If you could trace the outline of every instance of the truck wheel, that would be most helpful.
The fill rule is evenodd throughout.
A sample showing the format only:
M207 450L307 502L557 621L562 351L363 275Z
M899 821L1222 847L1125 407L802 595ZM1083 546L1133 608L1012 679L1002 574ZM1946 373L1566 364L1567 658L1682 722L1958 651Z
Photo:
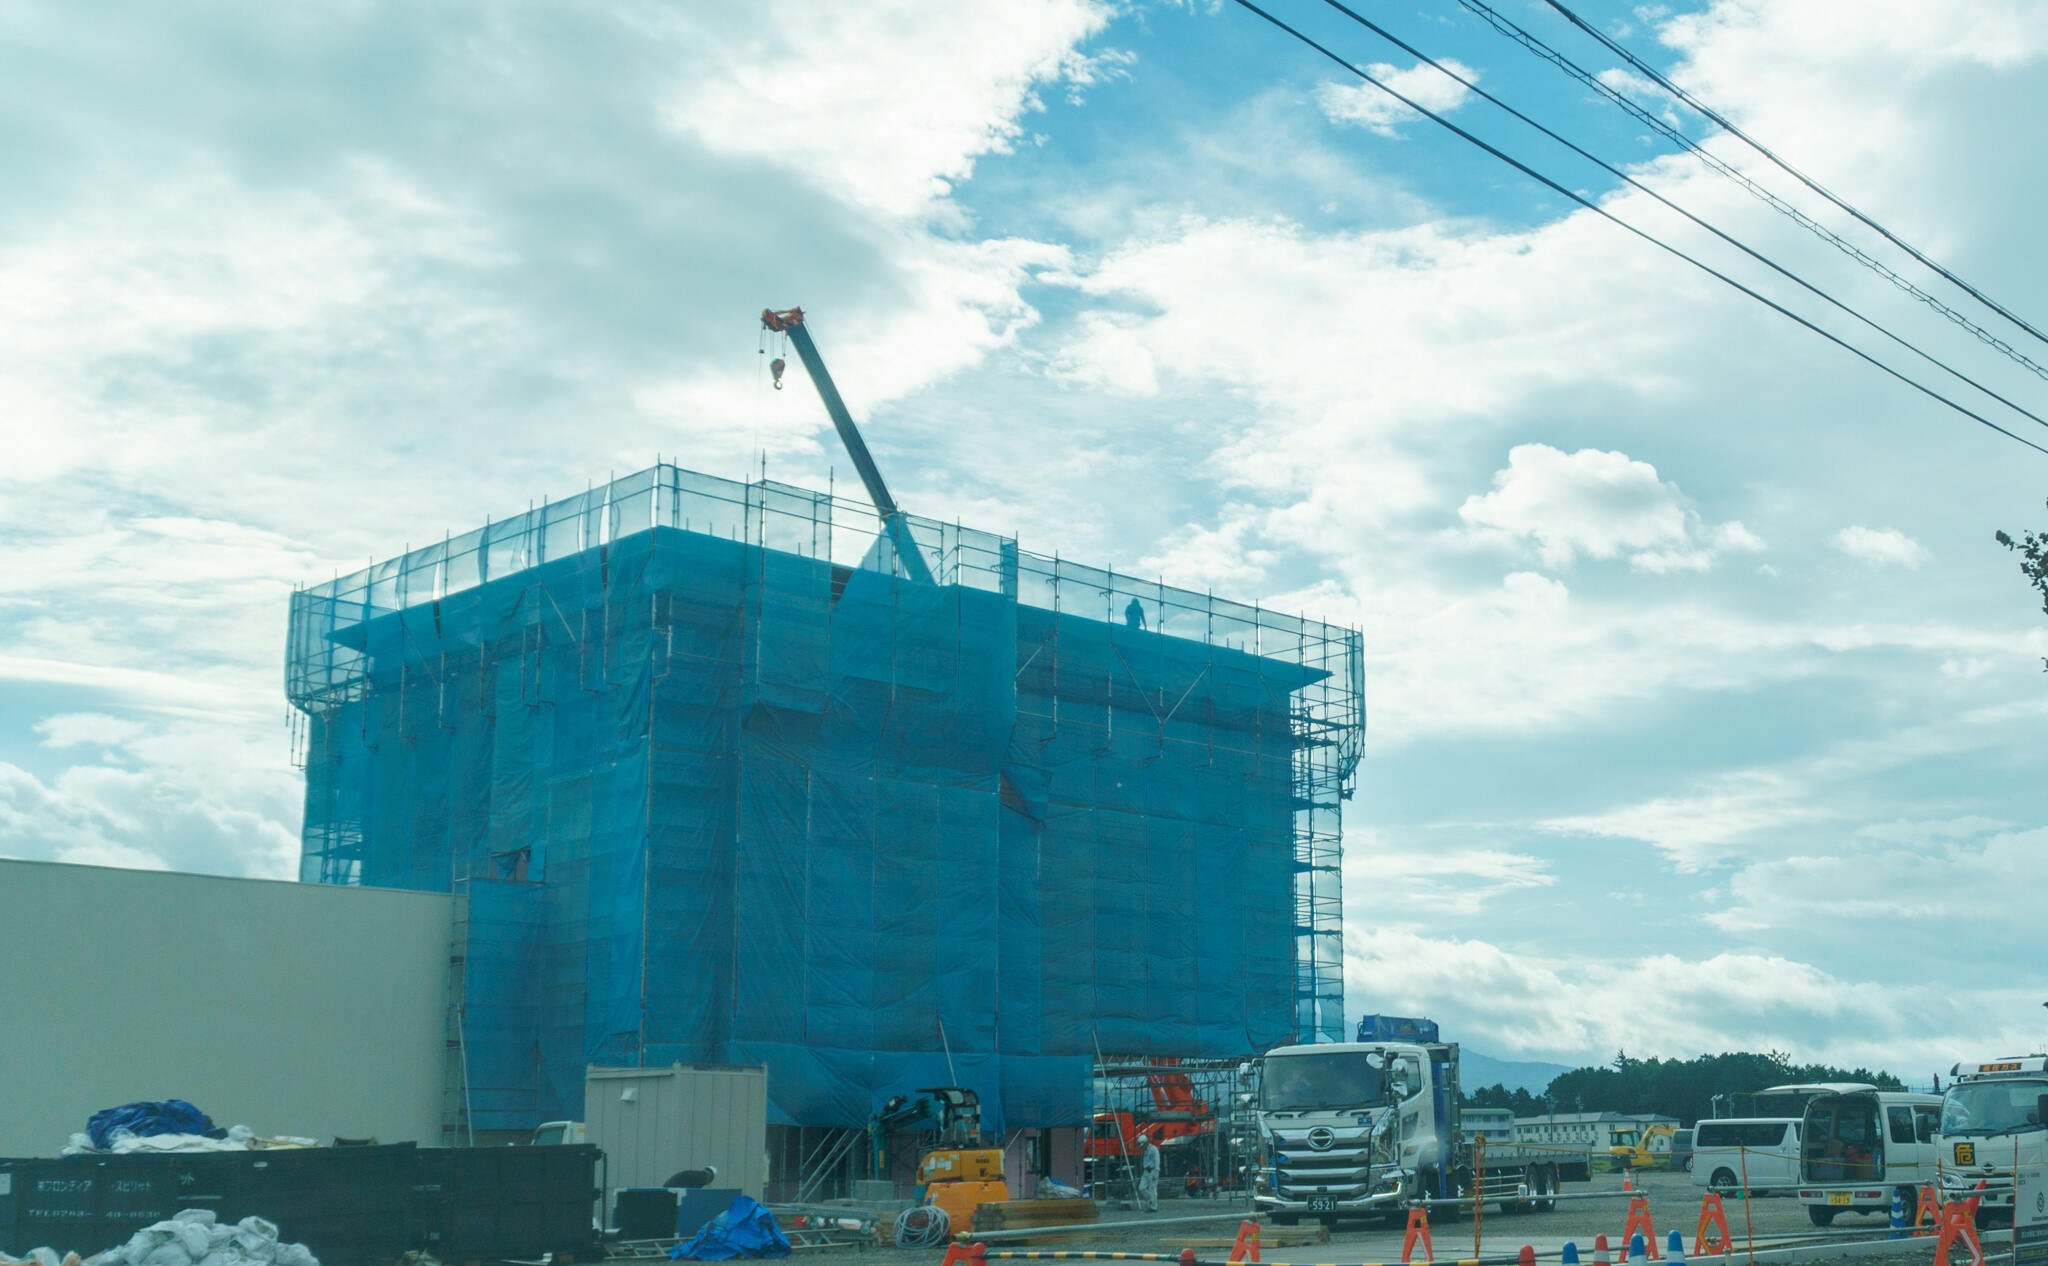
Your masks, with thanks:
M1558 1202L1555 1198L1559 1183L1555 1168L1550 1166L1534 1166L1530 1186L1532 1194L1531 1208L1536 1212L1546 1213L1555 1211Z
M1836 1210L1831 1207L1819 1205L1809 1205L1806 1210L1813 1225L1824 1228L1830 1226L1836 1217Z

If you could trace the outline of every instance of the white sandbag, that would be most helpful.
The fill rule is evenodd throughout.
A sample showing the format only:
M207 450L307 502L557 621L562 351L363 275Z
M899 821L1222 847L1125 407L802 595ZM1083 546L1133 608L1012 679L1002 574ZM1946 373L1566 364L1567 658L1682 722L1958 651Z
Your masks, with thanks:
M254 1235L267 1242L275 1243L279 1235L279 1229L275 1224L257 1216L249 1216L241 1220L237 1225L240 1230Z
M121 1249L122 1255L131 1266L140 1263L150 1252L171 1239L169 1232L159 1231L153 1226L136 1231Z
M38 1266L61 1266L61 1257L54 1249L47 1247L38 1247L30 1250L24 1260Z
M245 1124L238 1124L231 1127L227 1132L227 1137L229 1141L246 1144L257 1137L254 1130Z
M90 1135L83 1133L74 1133L69 1136L66 1146L60 1150L60 1155L67 1156L90 1154L97 1154L99 1150L93 1144Z
M172 1220L183 1224L213 1227L218 1222L215 1211L207 1209L191 1209L179 1212Z
M136 1266L193 1266L194 1258L176 1238L159 1245L137 1260Z
M276 1260L277 1266L320 1266L318 1259L304 1243L288 1243L280 1246Z

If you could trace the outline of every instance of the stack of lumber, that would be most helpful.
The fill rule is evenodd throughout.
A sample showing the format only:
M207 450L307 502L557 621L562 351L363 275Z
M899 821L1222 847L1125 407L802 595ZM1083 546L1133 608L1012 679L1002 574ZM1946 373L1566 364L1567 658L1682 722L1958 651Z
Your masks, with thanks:
M1099 1215L1098 1206L1089 1198L1049 1199L982 1203L975 1210L972 1230L978 1233L1039 1227L1066 1226L1097 1222Z

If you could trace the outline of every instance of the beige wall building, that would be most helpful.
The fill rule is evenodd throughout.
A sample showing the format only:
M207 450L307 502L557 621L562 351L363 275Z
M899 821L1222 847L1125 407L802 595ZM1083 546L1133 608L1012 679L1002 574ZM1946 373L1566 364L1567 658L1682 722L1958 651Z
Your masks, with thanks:
M449 895L0 860L0 925L10 950L0 980L0 1011L8 1036L0 1050L0 1156L52 1156L100 1109L144 1099L187 1098L223 1127L246 1123L258 1133L442 1143L451 933L458 902Z

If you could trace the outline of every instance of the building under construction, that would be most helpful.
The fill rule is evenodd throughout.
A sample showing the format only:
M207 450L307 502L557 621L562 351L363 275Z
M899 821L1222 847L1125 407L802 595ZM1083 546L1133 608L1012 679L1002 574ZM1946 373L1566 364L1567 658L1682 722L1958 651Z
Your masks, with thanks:
M868 504L771 482L738 483L661 465L293 595L288 668L307 777L303 879L464 893L452 1034L466 1129L518 1129L580 1114L586 1065L765 1064L774 1123L858 1127L892 1094L945 1083L978 1090L988 1128L1087 1125L1100 1055L1225 1060L1293 1039L1342 1037L1340 806L1362 739L1362 651L1356 632L1028 552L1010 538L902 515L884 529Z

